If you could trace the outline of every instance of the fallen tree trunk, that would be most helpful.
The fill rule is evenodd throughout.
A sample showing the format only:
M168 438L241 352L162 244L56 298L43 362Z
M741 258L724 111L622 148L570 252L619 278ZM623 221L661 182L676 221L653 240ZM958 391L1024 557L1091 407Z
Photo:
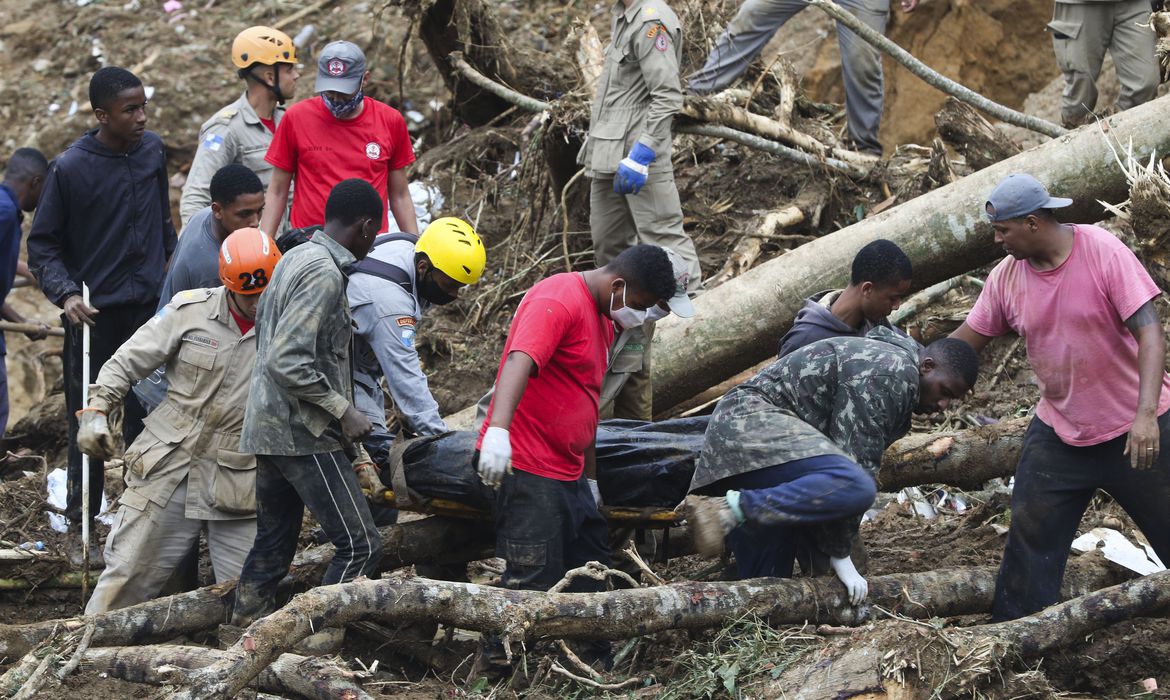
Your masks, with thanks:
M173 645L155 645L142 647L114 647L89 650L83 654L82 665L87 669L127 681L165 686L170 668L191 669L202 668L222 659L226 652L214 649ZM372 700L372 696L365 692L354 680L355 674L321 658L300 656L295 654L282 654L257 676L252 686L271 693L293 694L316 700Z
M1102 210L1095 200L1120 201L1127 197L1126 181L1099 129L1080 129L805 245L761 265L696 298L694 318L669 317L659 322L654 338L653 372L655 413L666 410L769 356L809 292L844 286L856 251L877 238L893 239L908 255L915 266L915 284L924 287L989 263L1004 254L994 243L983 209L988 194L1003 177L1017 171L1029 172L1048 185L1055 195L1073 197L1074 205L1060 211L1066 221L1096 221ZM1135 156L1148 159L1152 152L1170 153L1170 124L1162 118L1170 99L1162 98L1111 117L1109 138L1125 143L1132 142Z
M219 662L198 671L174 674L173 680L189 686L171 697L181 699L231 697L287 649L317 629L363 620L398 624L431 621L460 628L499 634L513 641L542 637L559 638L624 639L669 629L705 630L752 611L774 624L800 624L807 621L854 625L869 619L877 606L909 616L948 616L984 612L990 607L996 572L992 567L873 577L866 603L856 609L847 605L844 587L833 578L797 580L759 579L726 583L692 582L591 594L521 591L417 578L397 580L364 580L318 588L299 596L282 609L252 624ZM1098 559L1087 558L1071 567L1065 584L1094 586L1116 578Z
M938 483L969 489L979 489L987 480L1014 474L1022 448L1024 434L1031 418L1017 418L994 424L961 431L908 436L892 445L884 454L877 475L880 491L896 491L909 486Z
M1009 139L1007 135L994 126L971 107L949 96L935 118L935 124L942 139L964 157L968 165L975 171L980 170L1019 153L1021 148Z

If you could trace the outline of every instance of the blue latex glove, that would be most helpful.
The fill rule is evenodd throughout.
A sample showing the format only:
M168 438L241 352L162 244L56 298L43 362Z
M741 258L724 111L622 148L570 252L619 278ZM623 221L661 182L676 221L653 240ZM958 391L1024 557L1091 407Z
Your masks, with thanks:
M651 149L640 142L636 142L626 158L620 162L614 181L614 191L619 194L637 194L645 183L648 175L648 166L656 159L656 154Z

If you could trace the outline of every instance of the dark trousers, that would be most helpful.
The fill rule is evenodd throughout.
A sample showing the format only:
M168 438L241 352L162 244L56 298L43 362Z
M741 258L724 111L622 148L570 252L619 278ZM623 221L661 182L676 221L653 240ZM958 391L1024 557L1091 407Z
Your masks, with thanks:
M361 576L376 577L381 557L381 541L350 461L341 450L305 456L257 455L256 493L257 499L257 526L256 539L240 573L234 619L245 624L274 610L277 585L288 572L297 548L304 510L306 505L335 547L335 553L324 575L323 585L347 582Z
M1026 433L1013 489L1010 527L997 583L992 618L997 621L1013 619L1031 614L1057 602L1072 539L1088 504L1098 488L1108 493L1133 519L1163 563L1170 560L1170 411L1159 417L1160 451L1156 465L1146 470L1132 469L1129 457L1123 454L1128 434L1095 446L1075 447L1063 443L1051 427L1034 418Z
M0 438L3 438L6 433L8 423L10 406L8 392L8 384L6 362L6 355L0 355Z
M75 413L82 408L82 329L74 327L62 316L65 332L63 356L63 368L68 426L67 498L66 515L71 523L80 524L82 507L81 453L77 446L78 421ZM90 332L90 383L94 382L102 366L135 331L154 316L157 305L156 301L146 304L102 307ZM131 393L124 399L123 436L126 446L136 438L143 428L142 421L146 414L139 402ZM104 485L104 462L90 458L90 516L98 516Z
M497 495L495 519L497 540L496 554L507 561L502 583L506 588L528 590L547 590L560 581L567 571L593 561L609 566L608 525L598 510L584 475L577 481L560 481L517 470L505 477ZM572 592L596 592L606 590L604 582L578 576L565 590Z
M856 463L840 455L823 455L789 462L728 477L715 484L717 491L738 490L745 523L733 530L728 537L729 546L735 555L738 572L741 578L764 576L791 577L798 544L806 542L828 555L839 558L849 555L860 515L872 504L876 496L876 484L866 471Z

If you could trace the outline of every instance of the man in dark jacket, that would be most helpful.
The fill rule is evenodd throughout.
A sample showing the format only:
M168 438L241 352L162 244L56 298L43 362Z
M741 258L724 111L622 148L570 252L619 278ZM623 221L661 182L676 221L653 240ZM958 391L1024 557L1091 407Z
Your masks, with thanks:
M808 298L797 315L793 325L780 341L778 354L781 358L799 348L819 340L835 337L863 337L877 325L889 327L887 316L899 307L911 285L912 265L908 257L894 242L879 238L865 246L857 253L852 263L850 285L843 290L831 290L819 292Z
M63 356L69 436L67 516L73 528L80 529L81 499L81 454L76 445L77 421L75 413L81 405L82 323L91 326L90 377L94 375L119 347L155 313L168 259L178 241L171 220L164 144L156 134L146 131L146 96L141 80L125 69L105 66L92 76L88 93L99 128L86 133L57 158L48 175L28 241L29 266L49 300L62 308L67 330ZM141 430L144 413L134 396L126 396L122 435L128 445ZM104 466L98 461L90 470L90 514L98 513L104 480ZM90 302L83 300L82 285L89 285Z

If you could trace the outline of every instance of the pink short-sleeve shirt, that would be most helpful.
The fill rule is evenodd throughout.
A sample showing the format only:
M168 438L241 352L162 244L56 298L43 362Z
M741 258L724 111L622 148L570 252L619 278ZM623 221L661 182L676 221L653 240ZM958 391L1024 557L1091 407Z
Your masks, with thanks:
M1053 270L1036 270L1028 261L1005 258L990 274L976 304L966 319L969 328L984 336L998 336L1014 331L1025 340L1028 357L1042 390L1036 416L1053 428L1065 444L1080 446L1098 445L1128 432L1135 417L1139 393L1138 344L1123 322L1161 292L1133 253L1111 233L1093 225L1074 225L1074 247L1067 261ZM1170 378L1164 372L1158 406L1159 416L1170 407Z

